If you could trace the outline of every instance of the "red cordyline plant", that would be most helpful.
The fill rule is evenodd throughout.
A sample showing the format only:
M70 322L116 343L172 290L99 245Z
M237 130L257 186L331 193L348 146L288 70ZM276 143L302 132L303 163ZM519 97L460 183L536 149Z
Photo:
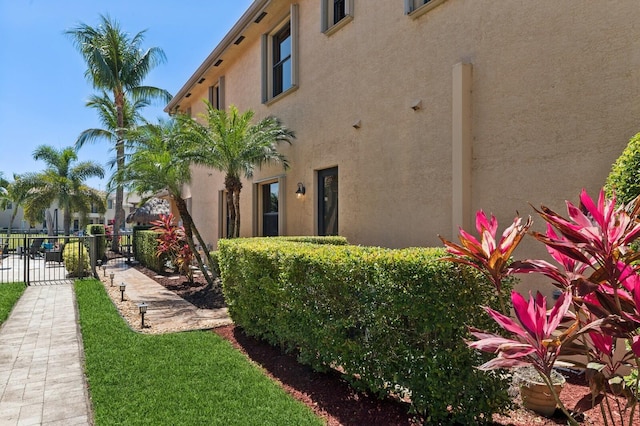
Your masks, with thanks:
M160 219L150 222L154 226L152 230L159 233L157 240L158 244L156 255L159 256L167 255L181 275L185 276L190 283L193 283L194 278L191 266L193 259L193 254L188 245L183 227L175 225L175 219L172 213L168 215L160 215Z
M578 207L567 201L568 219L543 206L537 212L547 223L546 233L531 232L532 237L544 244L557 265L543 260L527 260L508 263L508 258L502 258L500 268L488 261L498 249L494 243L497 225L493 217L488 222L483 212L479 212L476 220L478 231L482 236L482 243L462 231L460 237L463 247L445 241L448 252L454 255L453 261L466 263L483 270L490 277L502 279L517 273L537 273L548 277L562 292L552 309L547 313L545 298L538 294L527 301L515 291L511 298L518 323L507 316L485 307L488 313L503 329L511 334L510 339L470 327L471 334L479 340L467 342L470 347L498 355L479 369L510 368L530 365L538 371L571 424L577 424L554 390L551 379L552 368L560 356L582 354L587 358L585 366L594 402L599 401L601 411L606 424L633 424L637 398L638 381L629 388L618 371L623 365L637 370L640 353L640 277L636 263L640 256L637 251L631 248L631 243L640 236L640 201L636 199L628 205L616 207L615 196L608 200L602 190L596 202L583 189ZM518 217L503 235L505 242L514 231L513 226L520 223ZM627 348L624 354L616 356L616 344L623 341ZM521 239L525 231L509 245L509 257ZM611 394L626 397L627 403L623 408L618 398L611 398ZM508 250L500 250L497 259ZM627 423L624 414L629 414Z
M460 228L459 238L460 245L450 242L440 236L448 252L454 256L444 259L456 262L466 264L475 268L484 273L493 285L499 298L502 314L508 314L502 292L503 281L511 274L509 265L513 252L532 224L530 216L523 225L521 217L516 216L513 222L502 234L500 240L496 241L498 225L497 219L492 215L488 219L484 211L479 210L476 215L476 229L479 235L479 239Z

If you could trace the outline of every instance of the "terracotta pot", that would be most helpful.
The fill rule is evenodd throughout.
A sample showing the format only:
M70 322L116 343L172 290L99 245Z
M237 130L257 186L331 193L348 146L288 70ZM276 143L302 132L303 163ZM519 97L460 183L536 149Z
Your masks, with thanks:
M524 407L542 415L546 417L551 417L554 413L556 409L556 402L551 392L546 384L538 376L536 371L535 374L520 375L518 378L520 386L520 392ZM554 372L553 377L554 389L558 396L567 380L562 375Z

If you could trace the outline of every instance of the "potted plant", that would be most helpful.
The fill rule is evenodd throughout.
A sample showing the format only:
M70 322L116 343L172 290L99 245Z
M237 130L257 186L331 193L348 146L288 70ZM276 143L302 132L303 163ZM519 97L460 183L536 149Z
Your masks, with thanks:
M529 409L546 417L550 417L555 413L557 406L556 400L546 384L540 375L540 373L530 366L517 368L514 374L514 381L518 386L522 400L522 404L525 408ZM551 375L551 380L555 393L559 396L566 382L565 377L554 369Z

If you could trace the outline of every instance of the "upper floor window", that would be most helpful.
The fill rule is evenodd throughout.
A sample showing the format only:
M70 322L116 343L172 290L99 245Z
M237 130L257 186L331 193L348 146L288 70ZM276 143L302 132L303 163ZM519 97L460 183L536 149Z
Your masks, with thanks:
M226 108L224 100L224 76L221 76L218 81L215 85L209 87L209 99L208 99L210 103L215 109L222 110Z
M272 96L276 96L290 88L292 84L291 78L292 64L291 60L292 56L291 31L290 22L288 22L280 31L273 36L273 57L272 61L273 73L273 91Z
M352 20L353 16L353 0L322 0L322 32L329 34L341 27L348 22Z
M107 208L109 209L113 209L113 199L108 199L107 202Z
M291 13L289 17L279 25L269 34L262 35L262 65L263 69L262 82L262 92L263 102L266 103L275 98L297 87L298 79L297 72L298 16L298 12L297 4L291 5Z
M414 17L420 16L424 13L434 8L446 0L405 0L405 13Z

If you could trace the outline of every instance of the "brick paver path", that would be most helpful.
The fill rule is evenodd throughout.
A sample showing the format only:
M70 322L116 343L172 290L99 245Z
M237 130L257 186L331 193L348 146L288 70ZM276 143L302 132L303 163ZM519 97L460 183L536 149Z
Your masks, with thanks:
M85 377L83 371L83 348L78 324L74 290L71 284L28 287L9 317L0 330L0 425L82 425L93 424Z

